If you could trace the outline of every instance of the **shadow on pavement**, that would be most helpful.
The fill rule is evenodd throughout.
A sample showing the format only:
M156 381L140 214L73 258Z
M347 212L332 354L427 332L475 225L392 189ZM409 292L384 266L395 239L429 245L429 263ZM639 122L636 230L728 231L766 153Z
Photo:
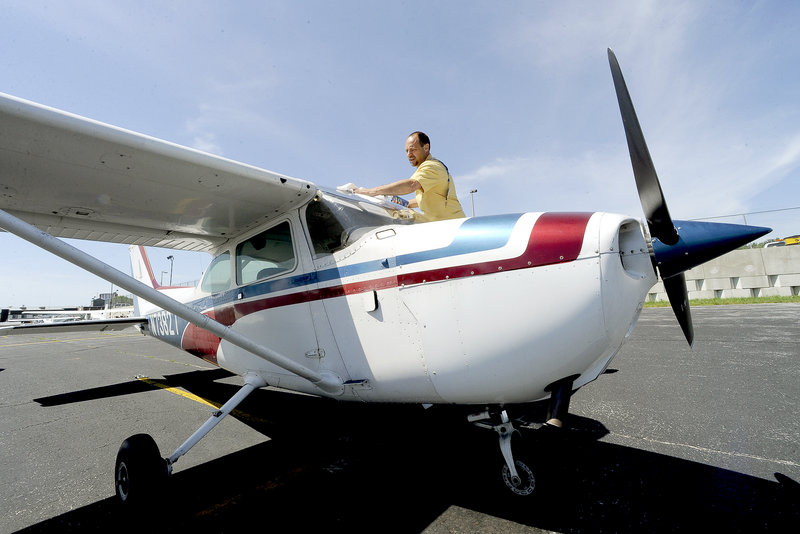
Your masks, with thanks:
M437 407L426 411L416 406L351 404L263 389L255 393L240 406L240 419L272 440L181 472L179 462L159 504L145 509L127 510L112 497L32 526L20 532L102 532L152 529L159 532L176 532L191 529L216 532L259 526L278 532L302 530L390 532L421 532L433 524L431 531L475 531L480 527L470 523L439 525L443 513L453 506L490 516L530 527L559 532L648 532L712 530L722 532L796 531L800 523L800 492L797 482L779 473L775 482L668 456L598 441L608 431L596 421L573 416L570 430L553 433L527 429L515 445L515 454L528 460L537 477L537 489L531 497L517 497L504 490L500 475L502 461L495 433L468 425L460 409ZM187 374L167 377L167 381L213 401L223 402L239 388ZM90 395L106 395L114 392L94 391ZM129 387L109 386L128 393Z

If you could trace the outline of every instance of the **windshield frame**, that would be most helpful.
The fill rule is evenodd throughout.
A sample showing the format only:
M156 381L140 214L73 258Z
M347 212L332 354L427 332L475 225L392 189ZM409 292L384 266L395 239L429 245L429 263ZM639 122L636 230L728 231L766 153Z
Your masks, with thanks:
M302 217L306 226L312 252L316 258L338 252L347 248L372 230L387 226L416 224L414 210L377 198L348 194L321 189L312 201L305 205ZM323 219L313 220L315 209L319 209L319 216Z

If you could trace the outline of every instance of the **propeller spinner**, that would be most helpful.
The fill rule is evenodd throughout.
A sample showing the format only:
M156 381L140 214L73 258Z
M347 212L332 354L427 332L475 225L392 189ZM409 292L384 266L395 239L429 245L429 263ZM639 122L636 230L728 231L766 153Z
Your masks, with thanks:
M609 61L625 132L638 192L652 240L654 257L673 311L690 346L694 345L694 335L684 271L726 253L770 232L770 228L741 225L686 221L672 221L648 148L617 59L612 50L608 49Z

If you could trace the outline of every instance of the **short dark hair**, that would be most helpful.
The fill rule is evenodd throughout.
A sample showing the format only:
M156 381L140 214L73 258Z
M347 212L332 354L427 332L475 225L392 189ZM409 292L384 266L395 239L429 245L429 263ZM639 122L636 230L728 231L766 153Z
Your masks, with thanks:
M407 137L411 137L416 135L419 142L421 146L427 145L425 144L430 145L430 140L428 136L428 135L423 132L419 131L416 131L411 134Z

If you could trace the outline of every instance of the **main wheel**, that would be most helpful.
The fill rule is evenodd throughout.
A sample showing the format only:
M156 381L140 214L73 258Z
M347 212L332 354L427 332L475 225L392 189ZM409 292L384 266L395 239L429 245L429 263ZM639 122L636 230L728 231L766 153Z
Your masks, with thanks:
M117 454L115 468L115 486L116 494L123 503L134 504L145 502L156 497L167 476L166 462L161 456L157 445L151 436L144 434L137 434L126 439L122 444Z
M519 460L515 460L515 465L518 476L518 480L513 478L508 467L505 463L502 468L502 478L507 488L516 495L527 496L533 493L536 484L534 475L530 468L526 464Z

